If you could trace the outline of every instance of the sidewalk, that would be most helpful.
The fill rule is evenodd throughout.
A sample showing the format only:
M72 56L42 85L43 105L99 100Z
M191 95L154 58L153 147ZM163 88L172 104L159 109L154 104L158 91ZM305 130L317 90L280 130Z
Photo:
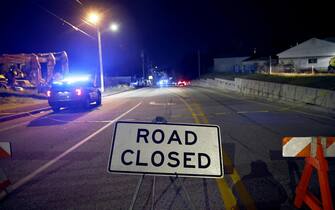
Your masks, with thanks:
M9 103L1 104L0 109L0 122L1 122L33 114L43 111L47 111L51 109L50 108L47 102L47 100L34 99L30 98L19 98L21 102L21 103L16 102L18 101L13 101Z

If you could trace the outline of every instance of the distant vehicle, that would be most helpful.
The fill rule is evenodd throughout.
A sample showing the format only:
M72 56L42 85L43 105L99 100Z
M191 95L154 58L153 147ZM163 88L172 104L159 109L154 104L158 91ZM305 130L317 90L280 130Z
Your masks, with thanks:
M102 99L101 96L101 91L94 84L92 80L88 77L70 77L63 80L54 82L53 82L51 86L50 90L47 91L48 101L49 104L52 108L54 112L58 112L61 107L82 107L88 109L94 101L96 105L100 107Z
M8 89L10 88L6 85L8 84L3 83L0 82L0 89Z
M168 78L161 78L156 84L157 86L162 87L167 87L176 86L176 82L174 81L172 77Z
M157 85L161 87L165 87L169 86L169 80L167 79L162 79L158 81L157 84Z
M23 79L17 79L15 82L14 86L19 87L21 87L25 89L34 89L37 87L33 85L29 80Z
M177 86L181 87L190 85L190 81L183 80L179 80L177 83Z
M146 87L150 86L150 82L151 84L150 80L146 80L142 78L137 80L136 81L131 83L130 85L133 87L138 88L142 87Z
M0 88L4 89L8 89L9 88L7 84L7 80L5 76L1 74L0 75Z

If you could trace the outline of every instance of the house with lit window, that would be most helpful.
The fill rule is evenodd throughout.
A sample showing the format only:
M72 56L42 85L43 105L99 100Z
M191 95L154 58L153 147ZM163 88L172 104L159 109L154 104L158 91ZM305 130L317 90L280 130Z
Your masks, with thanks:
M279 65L285 66L290 65L292 66L294 70L299 71L309 70L326 71L328 70L330 59L335 56L335 39L324 39L312 38L284 51L278 54L277 54L279 61Z

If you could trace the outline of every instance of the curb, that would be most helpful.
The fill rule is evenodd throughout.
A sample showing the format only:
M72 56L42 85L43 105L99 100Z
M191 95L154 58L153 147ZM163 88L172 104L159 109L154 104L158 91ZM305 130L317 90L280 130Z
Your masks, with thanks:
M51 107L46 107L38 109L37 109L25 112L17 113L19 114L10 115L2 117L0 117L0 122L3 122L18 118L25 117L23 116L28 116L34 114L39 113L43 111L47 111L51 110Z

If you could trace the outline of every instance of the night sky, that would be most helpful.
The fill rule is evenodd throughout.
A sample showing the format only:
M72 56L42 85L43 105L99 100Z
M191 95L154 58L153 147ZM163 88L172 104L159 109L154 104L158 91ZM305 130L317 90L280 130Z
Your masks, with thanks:
M197 50L200 50L202 59L202 71L205 72L211 65L213 57L249 56L256 47L258 55L276 54L299 42L315 37L323 38L328 37L335 37L334 10L331 1L295 1L291 0L273 1L255 1L249 0L219 1L145 0L96 1L88 0L0 0L1 32L0 53L21 53L67 51L69 57L70 71L81 71L91 72L96 71L98 60L97 41L75 30L51 14L47 10L66 20L95 37L96 33L95 29L85 24L82 20L89 9L98 8L104 15L104 21L101 27L103 54L105 73L112 75L128 75L141 74L141 50L145 52L146 62L191 77L195 75L197 62L196 57ZM117 21L120 25L120 30L117 34L107 30L110 21Z

